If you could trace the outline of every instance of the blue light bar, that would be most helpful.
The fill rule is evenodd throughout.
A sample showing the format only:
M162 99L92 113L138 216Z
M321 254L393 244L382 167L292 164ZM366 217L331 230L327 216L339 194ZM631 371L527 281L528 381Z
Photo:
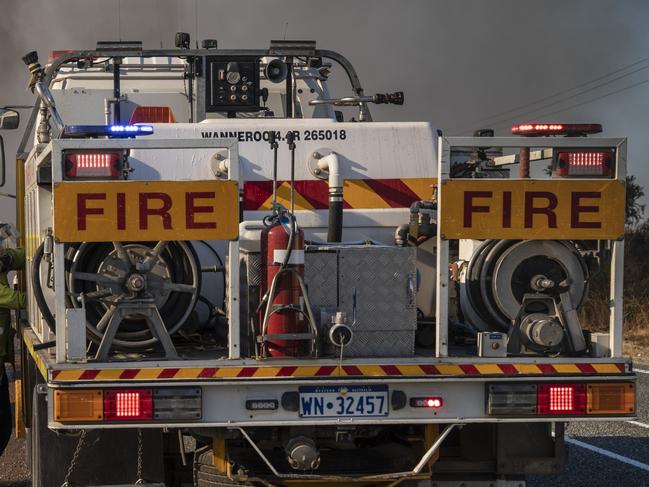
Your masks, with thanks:
M153 134L154 130L152 126L148 125L73 125L71 126L66 126L64 130L63 136L71 138L91 138L98 137L121 138L128 138Z
M153 133L153 127L145 125L114 125L109 127L112 133L127 133L138 134L147 133L145 134Z

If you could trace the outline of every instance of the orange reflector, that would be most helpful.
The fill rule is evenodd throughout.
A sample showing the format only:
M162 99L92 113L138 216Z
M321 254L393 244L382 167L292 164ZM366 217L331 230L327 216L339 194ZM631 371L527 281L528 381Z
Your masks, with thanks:
M587 414L631 414L635 412L635 383L623 382L625 383L596 383L588 384L587 389Z
M59 422L82 421L99 421L103 419L103 394L101 389L85 389L83 390L54 390L54 419Z

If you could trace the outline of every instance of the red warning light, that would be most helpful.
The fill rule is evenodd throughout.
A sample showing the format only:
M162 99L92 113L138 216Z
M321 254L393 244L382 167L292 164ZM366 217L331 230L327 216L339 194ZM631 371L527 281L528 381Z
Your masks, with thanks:
M438 409L443 406L443 399L440 397L420 397L416 398L410 398L410 406L412 407L421 408Z
M603 130L601 124L571 124L549 123L526 123L512 126L511 132L515 135L532 136L558 135L573 136L583 136L589 134L594 134L599 133Z

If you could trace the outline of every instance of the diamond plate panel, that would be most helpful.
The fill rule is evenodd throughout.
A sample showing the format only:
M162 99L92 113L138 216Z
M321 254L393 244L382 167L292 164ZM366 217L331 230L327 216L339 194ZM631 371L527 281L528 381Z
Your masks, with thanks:
M338 305L337 272L338 254L336 250L327 250L323 251L307 251L305 254L305 274L304 279L307 287L309 299L316 310L321 307L331 307L336 308Z
M241 260L245 268L248 286L260 286L262 278L261 255L259 252L247 252L241 251Z
M352 317L354 288L356 292L357 321L354 327L356 331L416 331L416 311L414 281L416 269L415 264L415 249L407 247L368 247L366 248L342 248L339 255L339 308Z
M356 297L356 322L353 326L355 338L345 351L345 356L351 357L370 356L410 356L414 354L415 332L417 327L415 293L416 257L414 248L370 246L342 246L312 249L305 256L305 280L308 286L309 296L316 313L324 307L346 312L351 323L353 312L354 293Z
M414 331L355 331L352 342L344 349L344 357L365 357L369 356L388 357L396 357L413 356L415 352L415 342Z

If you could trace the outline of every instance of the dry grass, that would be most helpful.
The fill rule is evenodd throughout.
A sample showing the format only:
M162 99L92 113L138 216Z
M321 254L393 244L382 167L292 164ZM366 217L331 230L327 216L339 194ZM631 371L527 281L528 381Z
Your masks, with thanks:
M649 360L649 307L649 221L629 230L626 234L625 253L624 285L624 329L629 353L635 357L639 354L645 360ZM609 304L609 277L608 272L601 272L591 278L588 297L580 312L580 318L585 327L592 331L608 331Z

